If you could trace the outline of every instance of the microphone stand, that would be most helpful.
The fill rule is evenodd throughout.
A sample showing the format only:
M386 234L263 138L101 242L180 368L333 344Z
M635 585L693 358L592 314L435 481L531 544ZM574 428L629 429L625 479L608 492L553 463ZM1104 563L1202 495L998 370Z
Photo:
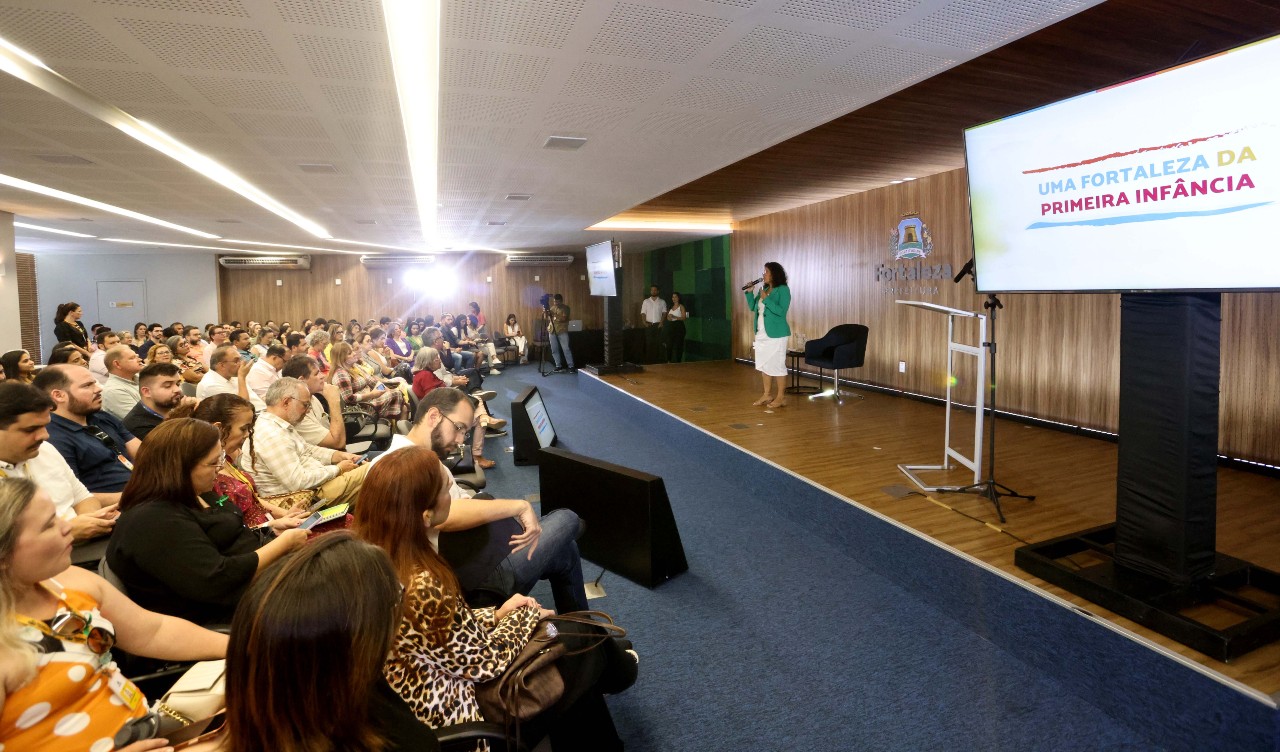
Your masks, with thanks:
M950 492L981 495L992 503L1002 524L1006 521L1000 502L1002 496L1025 499L1032 502L1036 497L1021 494L995 480L995 439L997 415L996 368L996 327L997 311L1004 307L995 293L990 293L983 305L984 310L989 311L990 331L990 341L981 343L988 351L988 375L990 396L985 410L989 417L990 427L987 437L987 466L986 479L982 482L950 490ZM965 276L972 277L976 290L976 276L974 272L975 258L971 257L953 279L958 285Z
M976 494L984 497L993 504L1001 523L1007 522L1001 507L1000 497L1020 498L1030 501L1035 499L1035 495L1023 495L995 480L995 438L997 417L996 402L996 356L997 352L996 339L996 328L997 310L1003 309L1003 305L995 293L990 293L983 305L984 309L989 311L990 331L990 341L981 343L988 351L988 374L990 395L986 409L989 419L986 479L981 482L951 490L952 492ZM972 271L972 260L966 268L971 275ZM965 274L963 270L956 281Z

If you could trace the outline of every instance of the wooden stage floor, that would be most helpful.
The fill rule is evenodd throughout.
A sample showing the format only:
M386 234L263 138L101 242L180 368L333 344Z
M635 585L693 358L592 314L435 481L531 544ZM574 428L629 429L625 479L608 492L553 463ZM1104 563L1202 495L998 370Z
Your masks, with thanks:
M761 392L759 375L749 365L725 361L646 366L642 374L605 376L603 380L747 451L771 461L826 488L1107 619L1159 646L1263 693L1275 696L1280 690L1280 642L1266 646L1225 665L1024 572L1014 565L1014 552L1021 542L982 523L991 523L1028 542L1037 542L1114 521L1117 445L1104 440L1005 421L998 423L996 477L1001 483L1037 500L1002 499L1007 523L1001 526L992 505L985 498L963 494L932 494L937 499L958 511L946 509L917 494L897 499L884 489L893 485L917 488L897 469L897 464L941 465L945 410L939 405L863 389L864 400L846 398L843 407L828 399L810 401L803 395L787 395L788 406L772 411L751 405ZM1219 468L1218 550L1273 570L1280 570L1280 480L1257 474ZM952 446L972 457L972 417L955 412ZM930 484L958 486L972 482L972 471L925 475Z

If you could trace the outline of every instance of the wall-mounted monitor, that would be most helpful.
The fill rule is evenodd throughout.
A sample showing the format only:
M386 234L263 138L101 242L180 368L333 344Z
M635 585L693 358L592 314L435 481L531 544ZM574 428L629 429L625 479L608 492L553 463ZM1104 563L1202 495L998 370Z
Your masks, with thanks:
M610 240L594 244L586 248L589 287L591 295L612 297L617 295L614 248L614 242Z
M1280 97L1273 95L1280 66L1280 37L1272 38L966 130L965 139L977 282L980 291L1202 291L1280 288L1280 258L1274 238L1280 223Z
M557 443L557 435L539 391L536 387L529 387L517 396L512 403L512 422L513 462L518 465L537 464L540 449L551 447Z

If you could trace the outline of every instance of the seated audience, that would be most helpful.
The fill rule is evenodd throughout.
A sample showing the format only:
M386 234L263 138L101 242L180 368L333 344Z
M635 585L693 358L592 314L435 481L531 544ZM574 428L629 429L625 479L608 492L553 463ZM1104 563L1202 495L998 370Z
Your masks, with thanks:
M48 426L49 439L81 482L93 493L116 493L122 491L132 472L133 462L141 442L128 431L119 419L102 409L102 388L85 368L66 365L45 367L33 384L53 400L55 408Z
M408 323L407 328L406 340L409 344L412 351L415 355L418 350L424 346L422 339L422 333L425 328L420 320L416 319Z
M306 338L308 349L307 354L315 360L322 373L327 376L330 370L329 362L325 356L325 352L330 344L330 339L327 332L321 330L317 330L309 333Z
M241 359L247 362L251 362L254 358L250 351L252 340L250 335L245 329L235 328L230 335L230 342L236 349L237 353Z
M179 368L183 381L187 383L198 384L206 371L204 366L198 357L192 357L192 346L183 336L177 335L166 340L166 346L173 353L172 362ZM199 331L193 327L192 331Z
M208 371L212 370L211 360L214 350L219 347L228 343L228 329L220 325L211 325L209 329L209 337L208 342L204 347L202 358L202 362Z
M254 343L250 350L252 355L259 359L265 357L268 348L275 340L276 334L274 330L266 328L259 328L254 335Z
M469 391L476 391L482 389L483 377L478 369L464 367L458 364L469 362L463 355L472 356L470 360L474 361L474 356L470 353L451 351L448 342L441 329L433 327L427 329L423 336L427 347L431 347L439 353L442 360L442 369L452 373L455 378L451 385Z
M284 364L287 351L284 346L277 344L271 344L266 350L264 354L255 361L245 378L248 390L260 400L265 397L266 391L270 385L280 378L280 370Z
M310 405L306 414L295 428L306 442L317 446L341 450L346 448L346 430L341 409L341 394L337 385L327 382L313 359L305 355L291 357L281 372L283 377L294 378L305 383L311 395Z
M102 396L103 410L122 420L140 400L136 379L143 366L141 358L129 348L121 344L108 351L104 359L104 364L109 374L107 382L102 385Z
M496 368L497 358L496 349L491 341L481 342L482 338L473 324L469 315L461 313L455 320L455 329L458 339L458 344L461 348L475 352L478 360L477 368L482 369L487 368L490 375L497 375L501 372Z
M352 406L361 406L371 411L376 418L389 421L393 426L396 421L409 418L408 406L399 389L389 389L379 380L366 377L359 369L351 368L358 362L358 356L346 342L337 342L332 347L332 369L328 379L340 389L341 404Z
M228 624L236 604L256 572L286 553L305 543L306 531L287 530L264 545L259 536L246 527L238 506L213 491L218 472L224 461L219 430L205 422L189 418L175 418L155 429L139 452L136 471L121 496L120 515L105 557L113 572L124 582L131 597L141 606L205 624Z
M173 364L173 352L168 345L168 337L165 340L152 346L143 358L143 367L155 363L160 363Z
M58 518L49 497L28 479L0 479L0 682L3 707L0 711L0 736L7 750L115 750L111 741L124 724L147 713L148 701L117 669L108 652L115 646L136 655L174 661L222 658L227 650L227 636L203 629L189 622L141 608L97 575L70 564L71 525ZM125 746L121 752L139 752L163 748L163 741L148 741Z
M37 371L35 362L26 350L19 349L7 352L0 356L0 367L4 372L7 380L25 383L31 383L34 379Z
M439 553L435 541L459 512L449 494L450 481L436 455L425 447L412 446L387 454L370 473L356 510L356 534L386 551L405 590L403 617L383 674L422 722L434 728L484 719L475 696L475 684L499 677L528 641L539 619L554 614L527 595L516 593L498 607L472 608L465 602L457 575ZM535 718L532 727L550 725L552 748L603 751L622 748L598 690L586 685L598 679L575 675L566 663L561 664L566 696L583 698L556 718ZM519 547L536 544L537 536L526 530Z
M253 431L254 439L248 454L241 457L241 468L252 474L262 495L269 496L313 489L323 498L333 502L354 502L367 469L367 464L356 467L357 454L307 444L295 427L305 417L311 402L311 393L303 382L292 378L281 378L267 390L266 408L258 414Z
M54 338L58 341L69 341L87 357L89 353L89 341L88 334L81 320L83 313L81 306L74 302L69 302L58 305L55 316Z
M526 337L522 331L515 313L510 313L508 316L504 325L504 334L512 344L516 346L519 356L519 362L523 364L528 362L527 353L527 346L528 342Z
M417 398L421 400L434 389L451 386L455 378L462 381L462 377L455 377L443 368L439 355L434 349L425 347L419 351L415 366L416 370L412 387ZM478 426L480 430L475 436L472 448L475 463L486 470L494 467L496 463L484 456L484 444L488 429L492 427L497 435L503 435L502 430L507 421L494 418L489 411L484 395L493 395L493 392L470 394L476 405L474 427Z
M385 343L385 357L393 369L402 363L412 363L413 349L409 342L404 336L404 330L398 322L392 322L389 326Z
M291 359L294 357L307 355L308 347L305 336L298 332L291 332L286 335L281 335L287 350L287 359Z
M46 361L46 365L68 364L87 367L88 363L87 359L79 348L70 343L59 343L51 352L50 356Z
M146 336L146 340L138 345L137 353L140 357L145 358L150 349L165 340L164 327L158 323L152 323L147 327Z
M475 498L455 482L447 469L442 467L454 508L441 528L445 532L465 530L502 520L515 519L524 531L510 538L510 552L490 570L464 573L461 580L463 593L482 588L510 595L529 592L540 578L549 580L557 610L562 612L588 609L577 540L580 524L578 516L569 509L559 509L540 519L526 500ZM466 395L456 389L440 388L430 393L420 404L413 428L408 435L394 435L387 453L372 461L375 467L396 449L411 446L430 448L440 457L445 457L460 446L473 420L474 410ZM361 514L357 511L357 526Z
M202 400L215 394L224 393L237 394L243 398L250 399L245 378L252 366L251 362L243 361L233 346L224 344L211 350L210 368L197 385L197 399Z
M225 461L219 470L214 486L215 492L232 500L241 511L245 524L251 528L268 528L274 532L295 528L308 516L305 508L289 510L259 498L252 477L236 466L245 442L250 436L254 420L254 409L250 403L237 395L219 394L201 402L195 410L192 417L209 423L219 429Z
M382 676L383 659L390 651L402 608L402 587L384 551L341 533L328 535L265 570L245 594L232 622L226 677L227 717L224 734L190 748L192 752L260 752L267 749L285 752L433 752L440 748L432 731L422 724ZM297 629L299 614L306 614L308 629Z
M187 356L204 366L207 360L204 356L205 352L205 342L201 335L201 329L196 326L191 326L186 329L183 336L189 347Z
M53 501L59 517L70 523L72 537L77 543L109 534L114 524L119 494L107 493L93 494L79 481L57 449L47 441L49 435L47 429L55 403L35 386L11 382L0 384L0 477L26 478L39 484Z
M109 349L122 343L120 333L104 328L95 335L95 342L96 348L90 357L88 367L91 372L100 384L105 384L109 377L104 361L106 353Z
M145 441L147 435L169 416L170 412L187 400L181 389L181 375L177 366L170 362L159 362L146 366L138 375L140 400L123 420L125 427L137 438ZM157 345L150 350L149 355L163 346Z

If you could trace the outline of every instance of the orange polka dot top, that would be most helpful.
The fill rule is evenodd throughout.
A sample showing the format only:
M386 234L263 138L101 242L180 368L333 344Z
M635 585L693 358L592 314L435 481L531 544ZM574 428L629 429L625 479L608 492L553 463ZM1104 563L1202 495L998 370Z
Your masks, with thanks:
M108 685L118 670L113 661L105 663L83 643L48 636L35 627L23 625L18 634L40 650L35 678L8 696L0 713L0 743L4 752L25 752L39 750L57 750L61 752L108 752L114 748L114 736L128 720L144 715L148 709L145 700L131 711ZM114 632L114 628L98 611L96 602L83 592L62 590L66 602L79 613L91 615L93 625ZM60 605L59 614L66 610Z

